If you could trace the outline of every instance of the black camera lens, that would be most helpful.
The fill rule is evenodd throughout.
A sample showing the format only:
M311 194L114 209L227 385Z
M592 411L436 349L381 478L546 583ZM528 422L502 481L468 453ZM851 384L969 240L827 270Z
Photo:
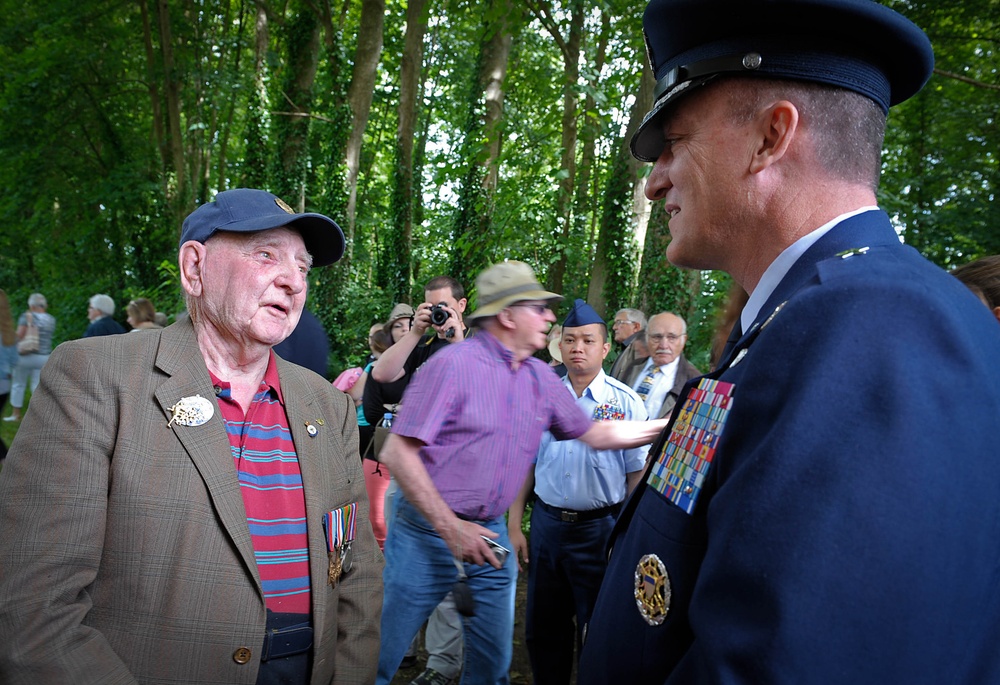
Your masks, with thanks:
M431 307L430 312L430 317L432 325L440 326L446 323L450 316L450 314L443 304L438 304Z

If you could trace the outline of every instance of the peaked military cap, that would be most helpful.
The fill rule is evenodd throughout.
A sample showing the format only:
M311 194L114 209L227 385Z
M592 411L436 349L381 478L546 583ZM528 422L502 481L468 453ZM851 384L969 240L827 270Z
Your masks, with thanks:
M667 107L685 94L723 74L797 80L831 85L857 92L875 101L884 111L917 93L930 77L934 62L932 46L925 33L908 19L873 0L652 0L645 10L643 22L647 53L656 81L653 106L630 142L632 154L641 161L655 161L662 152L664 144L659 125Z

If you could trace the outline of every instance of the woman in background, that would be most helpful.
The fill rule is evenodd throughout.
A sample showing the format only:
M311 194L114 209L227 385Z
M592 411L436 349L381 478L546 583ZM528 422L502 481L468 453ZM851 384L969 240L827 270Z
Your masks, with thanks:
M127 320L133 331L151 329L159 329L163 327L155 323L156 315L155 308L149 299L143 298L137 298L129 303L126 308L128 315Z
M369 376L373 364L369 364L358 383L363 385L363 417L368 427L360 427L364 475L370 503L370 517L377 542L381 548L384 544L386 535L385 495L390 483L390 474L388 468L375 461L374 444L369 448L375 433L375 428L388 410L401 401L407 380L405 376L389 383L380 383ZM392 310L381 331L375 331L375 340L386 349L405 335L409 330L414 312L411 306L399 303Z
M31 389L33 393L38 386L41 370L52 350L52 340L56 322L55 318L47 313L47 299L40 293L34 293L28 297L29 310L19 316L16 334L17 341L23 340L28 331L29 323L38 328L39 346L37 353L19 354L13 371L10 398L13 413L2 420L7 421L20 421L29 375L31 380Z

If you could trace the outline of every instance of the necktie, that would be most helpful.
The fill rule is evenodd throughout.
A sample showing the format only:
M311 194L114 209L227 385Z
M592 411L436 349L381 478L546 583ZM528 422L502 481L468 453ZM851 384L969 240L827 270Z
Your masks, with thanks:
M660 367L653 365L636 390L637 393L642 400L645 401L656 381L656 377L660 372Z

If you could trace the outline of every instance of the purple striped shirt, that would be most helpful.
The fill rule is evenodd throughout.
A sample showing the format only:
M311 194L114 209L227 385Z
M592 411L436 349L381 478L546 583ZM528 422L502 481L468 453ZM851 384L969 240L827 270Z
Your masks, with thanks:
M536 358L525 359L516 370L512 368L513 354L483 329L469 339L441 350L421 366L406 389L398 418L393 423L391 432L422 441L420 457L441 497L459 516L486 521L502 515L518 493L533 462L544 431L550 430L557 439L576 439L591 427L590 417L581 410L548 365Z

